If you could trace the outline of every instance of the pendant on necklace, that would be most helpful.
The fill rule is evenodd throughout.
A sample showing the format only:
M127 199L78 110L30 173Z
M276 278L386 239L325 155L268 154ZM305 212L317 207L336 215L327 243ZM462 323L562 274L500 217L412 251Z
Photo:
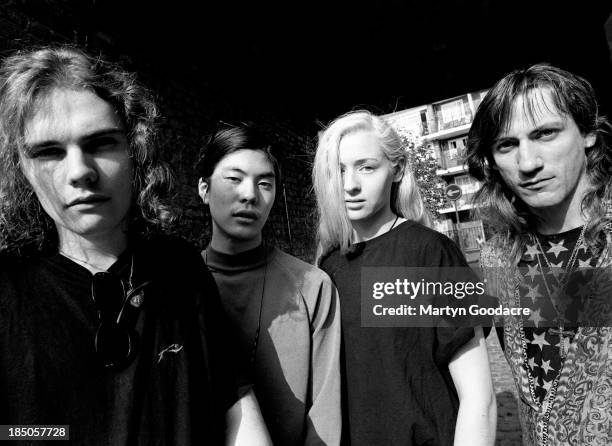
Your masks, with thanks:
M559 342L560 356L563 360L567 355L569 350L569 346L571 342L571 336L574 332L570 330L564 330L564 324L560 323L558 329L554 328L549 328L549 333L555 335L559 336Z

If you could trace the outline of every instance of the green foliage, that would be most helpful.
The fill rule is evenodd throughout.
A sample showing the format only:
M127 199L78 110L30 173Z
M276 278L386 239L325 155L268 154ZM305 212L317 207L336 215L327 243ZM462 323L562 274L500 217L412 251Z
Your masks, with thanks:
M420 140L415 138L411 134L399 133L408 153L408 159L413 173L420 188L422 196L429 211L434 219L438 218L439 214L439 210L445 207L445 203L444 188L446 184L436 173L438 167L438 163L433 154L433 150Z

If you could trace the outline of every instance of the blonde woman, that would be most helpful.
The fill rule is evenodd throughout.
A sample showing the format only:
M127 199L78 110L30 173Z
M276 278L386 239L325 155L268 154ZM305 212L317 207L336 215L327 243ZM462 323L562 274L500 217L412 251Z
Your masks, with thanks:
M318 205L318 259L321 266L332 278L339 290L344 347L343 370L345 377L344 438L353 445L395 444L408 445L489 445L494 441L496 410L483 332L481 328L367 328L361 326L360 277L362 267L418 267L467 266L463 255L449 239L429 228L429 219L413 175L407 165L407 155L396 132L380 118L364 111L348 113L334 121L321 135L316 153L313 176Z

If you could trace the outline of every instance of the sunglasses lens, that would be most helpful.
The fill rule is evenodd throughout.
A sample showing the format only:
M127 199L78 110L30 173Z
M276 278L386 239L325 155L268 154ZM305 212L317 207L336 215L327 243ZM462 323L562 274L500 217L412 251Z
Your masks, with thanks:
M106 368L117 368L122 366L130 356L132 348L131 338L129 332L118 324L112 323L101 323L98 329L95 340L95 347L101 361Z
M117 315L122 308L124 297L125 296L123 286L119 278L113 274L109 273L98 273L93 276L92 295L97 307L100 312L103 319Z

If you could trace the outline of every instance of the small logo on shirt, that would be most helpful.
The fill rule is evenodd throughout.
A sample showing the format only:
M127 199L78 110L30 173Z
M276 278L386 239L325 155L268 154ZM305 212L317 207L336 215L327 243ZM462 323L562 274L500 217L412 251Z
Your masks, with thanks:
M160 363L164 357L165 354L170 354L168 353L176 354L180 352L183 348L183 346L178 344L172 344L161 351L158 355L158 363Z
M130 302L130 303L132 306L137 308L141 306L143 302L144 298L144 297L143 293L138 293L131 297Z

